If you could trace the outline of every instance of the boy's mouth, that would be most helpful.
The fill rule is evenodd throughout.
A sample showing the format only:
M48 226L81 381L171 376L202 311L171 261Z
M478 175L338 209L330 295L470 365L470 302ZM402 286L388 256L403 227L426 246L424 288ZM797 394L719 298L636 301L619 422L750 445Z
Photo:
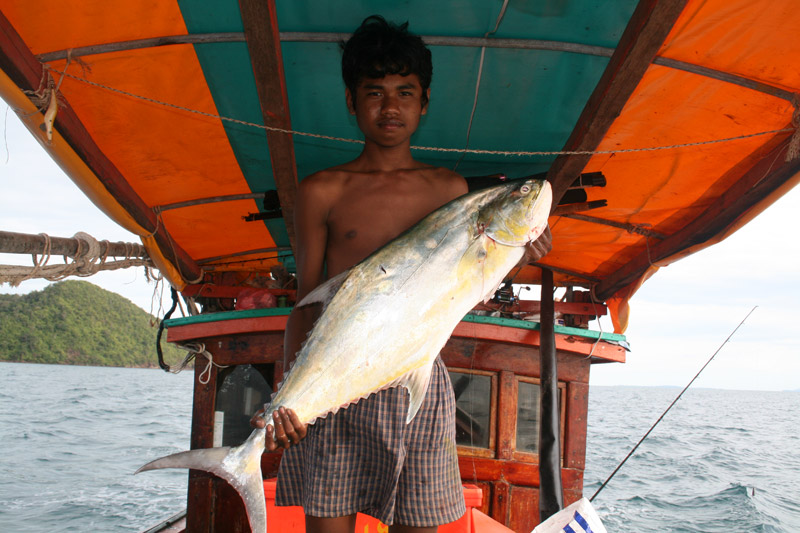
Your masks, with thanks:
M378 122L378 127L385 129L397 129L403 127L405 124L401 121L393 119L386 119Z

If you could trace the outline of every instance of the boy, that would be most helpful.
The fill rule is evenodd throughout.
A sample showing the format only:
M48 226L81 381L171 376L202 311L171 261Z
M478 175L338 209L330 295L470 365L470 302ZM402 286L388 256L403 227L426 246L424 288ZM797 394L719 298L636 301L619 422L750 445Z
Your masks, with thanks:
M343 47L342 67L348 110L354 115L366 141L362 152L355 160L312 174L299 184L295 215L298 301L326 279L350 268L436 209L467 192L466 180L454 172L415 161L410 153L410 139L427 110L432 72L431 54L419 37L377 16L367 18ZM365 512L391 525L391 533L436 532L438 525L458 519L465 510L455 448L455 401L446 368L437 357L425 402L411 424L405 425L408 397L402 387L379 392L306 428L299 423L291 411L273 413L276 431L267 435L267 449L287 448L280 464L277 505L303 505L307 532L353 532L356 512ZM293 359L318 316L320 308L312 306L291 311L285 335L285 363ZM548 233L528 255L528 260L540 258L550 247Z

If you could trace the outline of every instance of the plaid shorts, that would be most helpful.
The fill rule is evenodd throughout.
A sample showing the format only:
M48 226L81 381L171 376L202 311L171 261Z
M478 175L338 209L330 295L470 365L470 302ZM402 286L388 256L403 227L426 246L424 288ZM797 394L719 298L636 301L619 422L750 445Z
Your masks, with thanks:
M405 422L410 397L404 387L384 390L313 424L301 444L284 451L279 470L276 498L277 506L301 505L307 515L318 517L338 517L363 512L390 526L394 522L413 527L429 527L454 521L466 511L459 472L455 440L455 400L447 369L438 356L434 363L429 387L424 401L414 420L408 426Z

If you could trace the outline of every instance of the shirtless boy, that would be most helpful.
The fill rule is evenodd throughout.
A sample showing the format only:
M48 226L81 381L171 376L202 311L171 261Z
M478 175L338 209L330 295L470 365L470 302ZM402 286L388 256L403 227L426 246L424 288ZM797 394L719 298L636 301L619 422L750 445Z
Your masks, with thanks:
M328 278L347 270L436 209L467 192L466 180L455 172L416 161L410 152L410 139L428 108L432 70L431 55L420 38L408 33L405 25L397 27L376 16L367 18L344 46L342 63L347 106L364 135L365 147L355 160L310 175L299 183L295 215L298 301ZM386 390L305 428L290 411L273 413L276 430L267 434L267 450L286 447L280 468L277 499L279 505L303 505L307 532L354 532L356 512L366 512L391 525L391 533L436 532L438 525L457 519L465 510L455 451L455 401L447 372L441 360L437 359L425 402L412 423L406 426L407 393L403 388ZM318 316L319 308L312 306L291 311L285 335L285 362L293 359ZM530 249L527 260L536 260L550 249L549 233Z

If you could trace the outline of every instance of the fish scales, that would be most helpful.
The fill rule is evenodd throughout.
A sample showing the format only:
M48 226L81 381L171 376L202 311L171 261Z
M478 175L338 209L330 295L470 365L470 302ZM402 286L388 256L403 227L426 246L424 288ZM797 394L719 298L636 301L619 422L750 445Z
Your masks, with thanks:
M311 292L298 306L320 301L326 306L265 412L266 425L272 425L270 414L280 407L292 408L303 423L310 423L389 386L406 386L411 397L407 421L412 420L425 395L433 362L461 318L480 301L488 299L524 254L524 245L538 237L547 225L552 193L549 184L541 179L513 182L465 195L440 208L356 266ZM266 515L259 459L264 449L264 429L256 429L243 445L229 449L192 450L149 462L138 471L177 467L207 470L227 480L242 495L252 531L266 532Z

